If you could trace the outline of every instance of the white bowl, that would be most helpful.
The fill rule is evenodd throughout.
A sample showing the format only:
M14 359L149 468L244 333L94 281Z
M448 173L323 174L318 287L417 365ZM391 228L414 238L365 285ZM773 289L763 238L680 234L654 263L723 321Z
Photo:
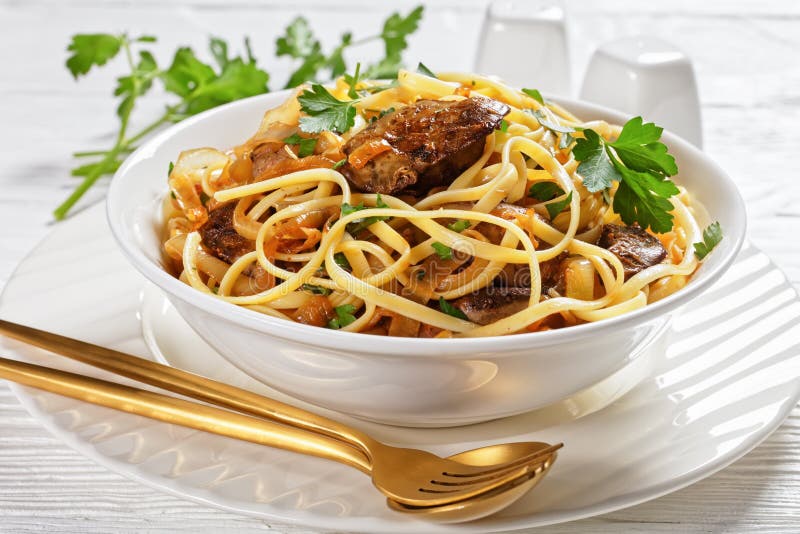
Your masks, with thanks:
M730 266L742 243L746 229L744 204L734 184L718 166L687 141L665 132L664 137L682 172L676 181L687 186L707 208L712 220L719 220L726 236L684 289L652 305L612 319L552 331L475 339L423 339L391 338L317 328L259 314L203 294L174 278L162 267L160 202L166 192L167 166L184 149L206 146L229 147L241 143L255 131L265 110L282 102L290 93L283 91L243 100L205 112L168 129L138 149L122 164L111 184L107 204L110 227L124 254L149 281L160 287L194 330L223 356L250 375L272 387L315 404L371 420L409 426L445 426L478 422L528 411L564 399L614 374L640 355L668 324L671 314L707 288ZM581 118L625 122L625 115L584 102L556 99Z

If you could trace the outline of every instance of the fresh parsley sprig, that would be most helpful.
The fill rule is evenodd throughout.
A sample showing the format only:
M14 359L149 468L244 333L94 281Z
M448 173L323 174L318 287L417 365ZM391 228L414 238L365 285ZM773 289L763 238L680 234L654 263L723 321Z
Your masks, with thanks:
M659 140L664 129L652 123L644 123L642 117L635 117L625 124L617 140L609 143L591 129L583 130L584 138L578 139L573 150L574 157L579 161L578 172L583 178L583 184L592 193L610 188L615 181L619 186L614 196L613 209L627 225L637 223L644 229L649 228L658 233L669 232L672 228L673 216L670 212L673 207L669 199L680 191L669 178L679 172L674 159L668 152L668 148Z
M68 49L71 54L65 64L76 79L89 73L92 68L102 66L122 52L128 65L129 73L118 78L114 94L121 99L117 109L120 126L113 145L109 150L77 152L73 156L81 158L95 157L100 159L74 168L71 174L85 178L74 191L54 212L55 219L63 219L71 208L99 178L116 170L124 157L135 149L138 142L164 124L178 121L221 104L266 92L269 75L258 67L246 39L245 41L246 57L229 57L227 43L217 38L210 38L209 47L217 65L216 69L200 60L190 48L182 47L177 50L169 67L161 70L150 50L140 48L156 42L153 36L131 37L125 34L78 34L73 37ZM158 79L167 92L179 97L178 102L166 106L162 115L135 134L128 134L131 115L138 100L150 90ZM138 52L138 60L134 59Z
M453 258L453 252L452 248L442 243L438 242L433 242L431 245L438 257L443 260L449 260Z
M338 133L342 133L350 129L354 124L356 112L355 104L358 100L341 101L335 98L323 85L314 83L310 89L305 89L298 97L301 109L307 115L300 118L300 128L306 133L319 133L326 130Z
M291 88L308 81L317 81L339 77L347 71L344 53L348 48L382 40L386 52L382 59L366 68L363 74L369 78L394 78L402 64L402 52L408 47L407 38L417 30L424 12L424 6L418 6L405 16L396 12L386 19L380 33L354 40L351 32L342 33L339 42L328 55L324 53L320 42L314 35L305 17L297 17L287 27L284 34L276 41L276 56L287 56L299 61L299 64L291 74L285 86Z
M148 35L134 37L124 34L95 33L73 35L67 49L66 66L76 80L88 74L93 68L102 67L121 55L126 60L128 72L117 79L114 95L120 99L117 108L119 128L110 149L75 152L75 158L95 158L72 169L72 175L84 178L73 192L54 212L54 218L61 220L97 180L116 171L124 158L135 149L139 142L161 127L222 104L268 91L269 74L257 66L248 38L244 40L245 53L239 57L230 57L228 42L211 36L209 44L213 65L202 61L191 48L183 47L177 50L168 68L160 68L148 46L156 42L156 38ZM326 79L344 74L348 70L343 54L348 47L376 41L384 42L385 56L367 69L364 75L370 77L394 77L402 64L402 53L408 45L406 38L417 30L424 8L419 6L406 15L394 13L386 19L379 34L354 41L350 32L343 34L340 41L330 54L324 54L306 19L298 16L276 41L276 54L299 60L300 64L289 77L286 86L291 87L310 81L316 81L320 75ZM131 115L139 99L150 91L157 81L178 100L166 105L162 115L134 134L128 131ZM307 153L312 144L300 142L300 153ZM345 110L345 123L351 112Z
M707 227L703 232L702 238L703 238L702 242L694 243L693 245L696 257L701 261L720 243L723 237L721 227L719 222L714 222Z
M439 306L441 311L449 315L459 319L467 320L467 316L459 309L454 306L442 297L439 297Z
M333 308L336 316L328 322L328 328L335 329L340 329L356 321L356 318L354 314L356 311L355 305L351 304L344 304Z
M375 223L381 221L389 220L389 216L373 216L361 219L357 219L348 224L346 228L351 235L355 235ZM364 210L370 208L363 204L363 202L357 206L353 206L348 203L343 203L341 207L341 215L345 216L355 212ZM376 207L379 208L390 208L382 199L381 195L379 193L376 197Z
M296 133L282 140L287 145L298 145L298 157L302 158L313 154L317 143L317 138L304 138Z

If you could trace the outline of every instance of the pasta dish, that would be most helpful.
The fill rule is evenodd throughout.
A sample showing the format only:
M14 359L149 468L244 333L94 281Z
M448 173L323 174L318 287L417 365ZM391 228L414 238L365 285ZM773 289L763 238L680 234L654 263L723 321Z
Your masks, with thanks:
M492 336L554 329L618 316L663 298L683 287L715 242L698 226L691 194L671 181L678 168L659 138L662 129L637 117L623 126L574 115L531 89L516 90L490 78L464 73L432 73L401 70L396 81L365 80L346 75L327 87L315 83L298 88L283 104L266 112L255 135L234 148L199 148L182 152L170 167L165 208L164 251L169 270L192 288L256 312L311 325L361 333L410 337Z

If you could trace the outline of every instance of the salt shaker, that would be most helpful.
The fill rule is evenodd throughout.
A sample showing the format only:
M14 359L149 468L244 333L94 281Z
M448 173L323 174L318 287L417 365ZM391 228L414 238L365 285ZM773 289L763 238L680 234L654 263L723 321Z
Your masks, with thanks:
M566 95L570 90L568 46L564 12L560 1L495 0L489 5L484 23L476 61L476 72L497 76L513 86L535 88L544 92Z
M583 81L580 98L632 114L643 116L647 121L654 122L698 146L702 147L702 131L700 106L695 75L690 59L674 45L657 38L641 36L623 38L604 44L597 49L591 59Z

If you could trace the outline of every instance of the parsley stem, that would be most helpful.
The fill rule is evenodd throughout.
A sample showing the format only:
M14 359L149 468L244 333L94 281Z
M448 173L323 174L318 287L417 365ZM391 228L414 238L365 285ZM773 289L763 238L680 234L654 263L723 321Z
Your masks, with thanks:
M138 141L164 124L170 121L172 110L168 109L160 118L144 128L139 132L124 141L123 148L132 150L134 147L130 146Z
M91 170L84 179L66 200L54 210L53 214L56 220L63 220L67 213L86 192L100 177L104 175L110 164L114 161L120 150L120 146L116 146L107 152L105 157L100 161L98 165Z
M350 42L347 46L355 46L368 43L377 40L381 38L381 36L379 35L371 35L373 36L364 37Z
M107 154L108 150L97 150L95 151L90 151L74 152L71 156L78 158L86 157L103 156ZM125 151L129 151L126 148Z

